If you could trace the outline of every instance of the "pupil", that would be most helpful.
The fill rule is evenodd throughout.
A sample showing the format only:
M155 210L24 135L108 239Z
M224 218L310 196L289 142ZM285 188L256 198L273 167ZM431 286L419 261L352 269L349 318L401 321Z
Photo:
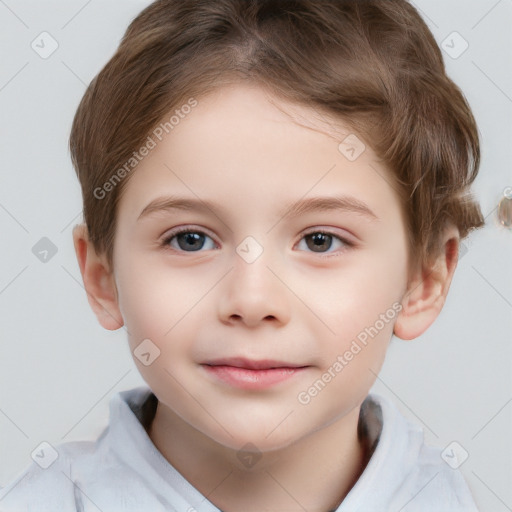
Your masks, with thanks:
M186 233L178 235L178 243L181 249L185 250L190 249L194 251L201 249L204 243L204 235L196 233ZM185 243L180 243L183 241Z
M332 236L321 233L317 233L309 236L312 237L309 239L313 241L313 244L308 243L309 248L316 252L322 252L317 249L325 249L325 250L329 249L332 241Z

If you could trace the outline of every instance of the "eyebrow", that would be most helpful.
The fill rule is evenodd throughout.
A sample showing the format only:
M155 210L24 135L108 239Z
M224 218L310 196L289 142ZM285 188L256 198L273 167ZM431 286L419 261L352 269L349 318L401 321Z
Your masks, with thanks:
M335 196L333 197L317 197L306 199L302 199L286 207L282 213L283 216L299 216L307 213L319 211L328 211L337 210L355 213L365 216L373 220L378 220L377 215L363 202L351 196Z
M298 216L313 212L339 210L359 214L366 217L371 220L379 220L376 214L363 202L351 196L335 196L331 197L316 197L299 200L291 204L286 205L278 214L282 217L292 216ZM157 198L149 203L142 211L139 216L138 220L157 212L162 212L176 210L211 212L217 216L221 215L225 216L227 211L224 207L208 200L204 200L175 196Z

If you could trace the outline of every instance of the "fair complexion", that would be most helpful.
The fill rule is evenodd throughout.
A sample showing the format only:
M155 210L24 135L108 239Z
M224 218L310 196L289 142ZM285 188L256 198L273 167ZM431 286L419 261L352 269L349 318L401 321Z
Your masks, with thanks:
M101 324L108 329L127 328L131 351L147 338L160 350L160 356L148 367L133 359L160 402L148 435L167 460L206 497L225 512L297 511L326 512L338 506L364 470L365 452L357 437L358 412L381 366L392 334L404 339L416 338L429 327L441 310L455 269L458 243L457 229L445 230L443 248L432 267L419 269L409 280L404 216L389 173L367 144L366 150L352 163L337 148L350 131L343 123L328 123L313 109L291 105L253 86L236 85L198 99L199 105L141 162L126 185L119 204L112 270L90 244L84 225L74 228L74 243L89 300ZM316 394L306 404L297 397L325 374L365 328L373 325L396 304L403 308ZM342 198L333 208L290 209L290 205L314 198ZM178 197L189 201L187 208L169 207ZM242 457L240 451L254 451L254 458Z

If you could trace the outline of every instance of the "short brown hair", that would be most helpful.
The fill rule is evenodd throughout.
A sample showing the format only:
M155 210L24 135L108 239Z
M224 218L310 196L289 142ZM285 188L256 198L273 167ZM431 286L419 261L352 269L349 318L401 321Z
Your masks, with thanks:
M72 160L82 187L85 222L97 253L105 253L111 265L116 224L116 206L129 176L109 187L109 193L99 198L97 191L127 162L155 128L174 109L219 87L242 80L263 86L282 98L335 115L365 140L392 172L406 217L410 257L414 266L426 263L438 249L439 235L447 222L456 225L463 239L470 230L485 224L479 207L468 191L478 172L480 153L477 127L469 106L460 89L447 77L441 52L428 28L416 10L405 0L157 0L141 12L128 28L116 53L89 86L79 106L73 124L70 141Z

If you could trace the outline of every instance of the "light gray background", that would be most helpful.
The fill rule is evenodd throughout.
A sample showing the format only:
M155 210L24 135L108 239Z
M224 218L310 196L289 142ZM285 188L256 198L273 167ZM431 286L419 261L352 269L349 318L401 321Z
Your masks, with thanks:
M0 279L0 486L5 485L30 463L30 453L44 440L54 445L71 440L96 438L107 422L109 398L118 391L143 384L128 351L124 330L111 332L101 329L88 305L72 245L71 229L81 218L81 195L69 158L67 144L71 120L86 86L112 55L129 21L150 2L146 0L0 0L0 231L2 235ZM422 336L413 342L393 341L384 366L373 390L391 398L406 416L424 427L427 441L443 447L456 440L470 455L461 468L482 511L500 512L512 509L512 375L512 231L500 226L496 219L496 208L505 188L512 186L512 0L419 0L415 2L441 45L444 40L456 51L462 42L450 35L456 30L470 45L456 60L444 53L449 74L460 85L474 110L482 137L483 161L474 191L486 218L486 226L464 242L468 250L460 261L445 308L436 323ZM30 46L43 30L49 32L59 45L56 53L43 60ZM42 237L48 237L59 251L44 264L31 251Z

